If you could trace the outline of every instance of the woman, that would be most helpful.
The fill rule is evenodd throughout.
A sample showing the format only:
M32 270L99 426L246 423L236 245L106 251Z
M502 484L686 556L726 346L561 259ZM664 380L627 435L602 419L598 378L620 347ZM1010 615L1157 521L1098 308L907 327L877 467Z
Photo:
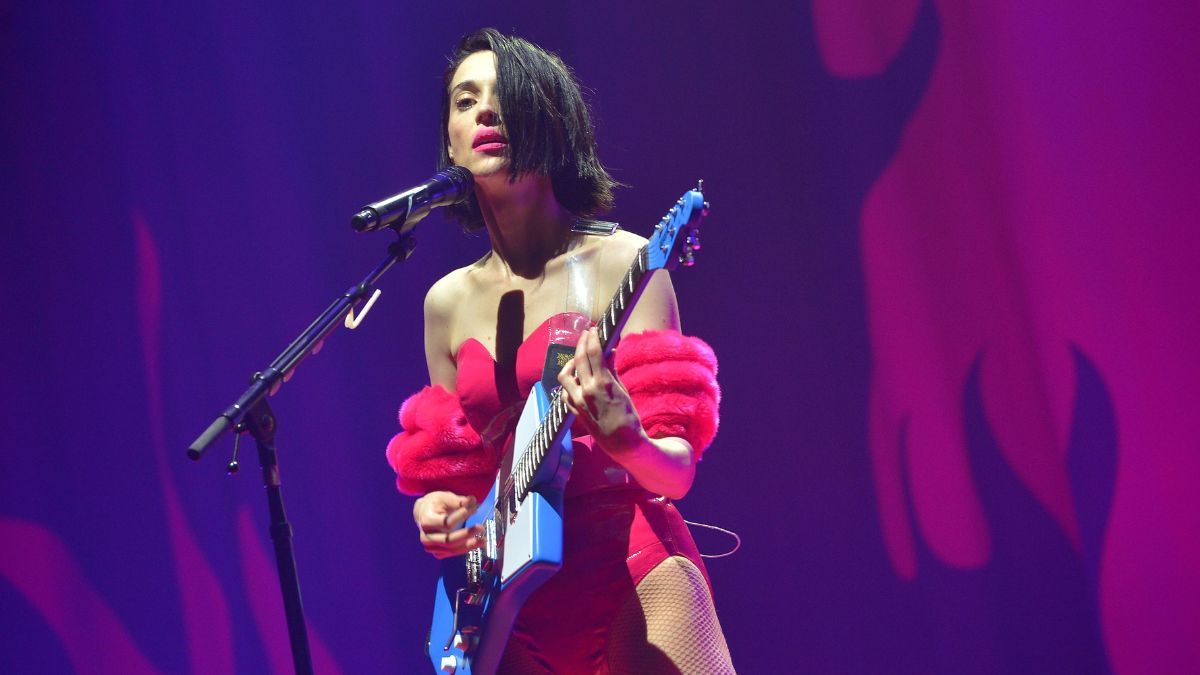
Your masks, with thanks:
M480 261L447 274L430 289L425 302L426 353L431 385L406 401L399 414L404 430L389 443L388 454L402 491L420 495L413 512L424 548L437 557L457 556L483 544L481 529L461 527L494 480L501 454L532 384L541 378L548 343L577 341L573 357L557 374L569 406L576 414L574 467L565 493L563 569L525 602L500 666L504 672L733 672L703 565L681 517L670 502L688 492L699 456L715 434L717 418L716 360L705 343L681 336L675 298L668 274L655 274L629 318L613 362L604 361L595 329L584 329L618 285L644 238L587 220L611 207L614 182L597 158L592 126L576 80L559 58L523 40L486 29L463 38L444 77L442 165L459 164L475 175L475 196L452 211L470 229L486 228L492 248Z

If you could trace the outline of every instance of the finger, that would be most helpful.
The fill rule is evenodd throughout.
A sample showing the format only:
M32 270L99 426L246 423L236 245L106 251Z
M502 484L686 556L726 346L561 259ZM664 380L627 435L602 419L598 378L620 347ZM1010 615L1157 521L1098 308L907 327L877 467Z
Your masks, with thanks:
M425 550L439 560L464 555L475 549L484 547L485 542L481 540L473 538L462 546L451 549L427 549Z
M563 399L566 404L569 411L576 415L584 405L585 390L576 377L571 377L562 384Z
M458 510L464 511L469 515L475 512L478 507L478 500L473 496L468 496L464 497L460 497L458 503Z
M581 337L577 347L575 356L572 360L575 366L576 382L582 385L590 382L593 375L593 372L588 353L591 331L586 331Z
M578 409L576 405L572 400L571 396L569 394L564 396L562 400L571 414L578 415ZM563 391L566 392L565 386Z
M564 392L567 396L576 395L572 393L578 390L580 385L578 374L576 370L576 363L579 353L579 347L577 346L576 356L569 360L560 370L557 376L557 379Z
M413 503L413 517L415 522L419 524L424 520L428 520L433 514L448 512L451 505L457 505L458 496L444 491L435 491L422 496Z
M484 544L484 529L481 524L468 528L461 528L452 532L436 533L421 533L421 542L426 550L438 557L447 557L455 555L461 555Z
M598 329L593 328L588 332L592 335L587 344L585 349L588 359L590 371L597 375L604 366L602 354L603 349L598 333Z
M574 357L566 362L559 372L557 378L561 386L566 387L568 383L574 383L576 379Z
M615 363L616 353L616 349L610 351L607 356L602 357L603 366L608 375L615 379L617 378Z
M586 406L595 414L592 403L596 398L602 385L606 380L602 377L605 373L602 362L602 353L598 333L595 329L591 329L585 333L586 339L581 340L578 351L583 352L577 357L581 362L580 370L586 374L580 378L580 389L576 398L576 403L581 406Z
M444 504L432 504L427 506L418 513L417 522L418 527L423 531L440 531L449 528L448 520L454 513L457 509L453 508L449 508Z
M459 528L468 517L473 513L473 509L463 506L446 515L444 519L443 530L453 530Z
M476 525L469 528L460 528L452 531L442 532L422 532L419 539L429 548L447 549L458 547L482 532L482 525Z
M468 498L463 498L456 502L463 505L448 511L431 509L422 513L417 524L422 532L441 532L455 529L461 526L466 519L477 510L477 501L472 497ZM444 505L440 505L444 510Z

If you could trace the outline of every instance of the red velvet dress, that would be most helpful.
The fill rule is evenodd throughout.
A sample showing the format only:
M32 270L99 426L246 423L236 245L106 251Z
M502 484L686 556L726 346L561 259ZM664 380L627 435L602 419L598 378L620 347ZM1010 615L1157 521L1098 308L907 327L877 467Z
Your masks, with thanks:
M705 568L685 523L670 500L647 492L587 436L574 437L574 461L564 506L564 567L532 595L520 612L513 636L554 672L597 672L603 670L608 631L617 610L634 592L635 585L656 565L670 556L685 556L703 572ZM440 488L480 496L489 489L496 462L512 432L530 389L541 376L549 339L548 319L528 336L518 349L514 364L497 364L483 344L469 338L457 352L457 396L465 418L454 433L465 432L470 443L477 431L484 458L478 471L467 453L456 448L451 466L461 467L458 477L474 472L492 477L469 482L436 475L445 459L416 458L423 450L412 440L421 433L419 411L408 411L412 398L400 413L406 431L394 438L388 453L402 490L413 494ZM672 350L686 352L699 343L711 358L711 350L694 338L666 332L626 336L617 351L617 372L628 389L651 437L682 436L691 441L699 454L710 441L716 426L715 360L700 378L663 379L661 353L670 362ZM701 389L700 414L689 386Z

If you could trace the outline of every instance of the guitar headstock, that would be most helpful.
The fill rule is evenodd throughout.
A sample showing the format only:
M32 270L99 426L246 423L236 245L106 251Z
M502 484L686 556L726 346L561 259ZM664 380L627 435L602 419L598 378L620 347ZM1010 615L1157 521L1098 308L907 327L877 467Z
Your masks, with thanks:
M647 245L648 270L662 269L673 270L680 264L687 266L693 265L695 252L700 249L699 234L699 225L702 218L707 215L709 204L704 201L702 179L696 188L686 192L663 217L657 226Z

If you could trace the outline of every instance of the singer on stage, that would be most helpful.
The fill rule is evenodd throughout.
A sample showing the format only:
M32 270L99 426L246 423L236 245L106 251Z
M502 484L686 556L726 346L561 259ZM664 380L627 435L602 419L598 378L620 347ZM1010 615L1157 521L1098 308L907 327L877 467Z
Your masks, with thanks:
M390 443L386 452L402 492L418 495L413 512L424 548L436 557L460 556L485 544L483 529L461 527L491 486L531 385L542 378L550 344L571 345L556 376L575 418L574 465L564 494L564 566L523 604L499 668L512 673L659 672L733 673L703 561L673 501L687 494L701 456L717 431L716 357L703 341L682 335L674 291L667 273L656 272L629 318L613 360L601 359L599 338L592 326L645 239L597 219L612 206L615 183L598 158L590 116L572 72L557 56L521 39L486 29L467 36L457 46L443 80L441 168L457 164L475 175L474 196L448 209L469 230L486 229L491 250L474 264L450 272L431 287L425 301L425 349L431 385L405 400L399 416L403 429Z

